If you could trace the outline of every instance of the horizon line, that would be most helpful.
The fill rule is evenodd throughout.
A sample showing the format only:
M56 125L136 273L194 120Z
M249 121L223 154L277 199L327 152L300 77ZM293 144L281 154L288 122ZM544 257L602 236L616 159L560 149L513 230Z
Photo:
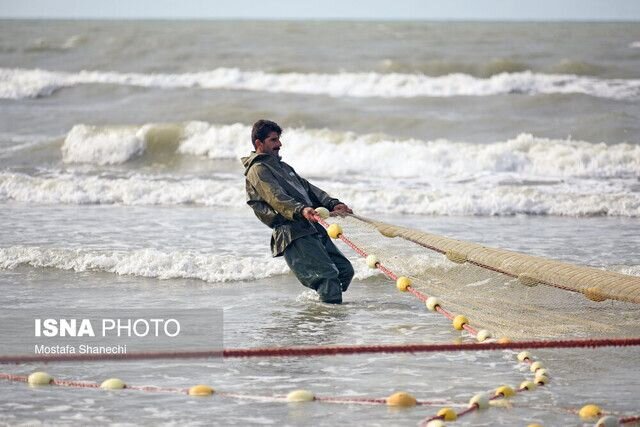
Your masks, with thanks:
M388 22L413 22L418 23L437 22L484 23L640 23L640 19L634 20L615 18L605 18L601 19L587 18L532 19L510 18L408 18L402 17L386 18L356 17L321 17L317 18L309 17L292 17L282 18L260 17L198 17L188 16L166 17L139 17L135 16L127 17L110 16L104 17L87 16L71 17L18 16L0 16L0 20L25 21L33 20L40 21L164 21L241 21L254 22L258 21L273 22Z

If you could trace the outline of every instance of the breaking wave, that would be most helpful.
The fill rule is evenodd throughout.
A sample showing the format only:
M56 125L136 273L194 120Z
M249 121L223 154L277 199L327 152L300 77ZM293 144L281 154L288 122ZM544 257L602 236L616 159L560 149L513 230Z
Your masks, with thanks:
M317 181L315 182L330 193L349 203L357 211L367 213L387 213L437 215L513 215L518 214L576 216L615 216L640 217L640 192L627 192L623 188L611 189L611 183L573 181L565 183L501 183L477 181L471 185L461 184L449 184L433 188L428 185L409 185L390 181L383 185L364 182L349 184ZM202 206L241 207L245 204L244 180L240 173L233 182L213 179L164 179L139 175L128 178L113 178L67 174L44 177L24 174L3 172L0 176L0 200L13 200L30 203L157 205L193 204Z
M43 268L53 268L78 272L91 271L109 272L121 275L131 275L164 279L182 278L187 279L198 279L209 282L223 282L260 279L277 275L287 274L289 270L285 262L279 259L265 257L258 259L233 255L203 254L181 251L165 252L153 249L145 249L125 251L91 251L76 249L56 249L36 247L15 246L7 248L0 248L0 269L12 269L22 265Z
M530 71L542 75L546 73L591 76L601 75L606 67L578 60L565 59L542 68L536 65L505 58L498 58L483 62L475 63L446 60L408 61L403 61L396 59L385 59L380 62L379 68L384 72L409 73L422 73L428 76L444 76L454 74L465 74L477 77L490 77L496 75L508 73L520 73Z
M431 77L421 74L385 73L349 73L345 72L333 74L305 73L269 73L261 71L245 71L234 68L219 68L211 71L177 74L153 74L92 71L81 71L76 73L60 72L35 69L0 69L0 98L17 99L49 96L59 89L82 84L109 84L156 88L192 88L245 90L281 93L292 93L341 97L373 97L396 98L466 96L484 96L506 94L569 94L574 93L614 99L637 99L640 95L640 79L606 79L568 74L541 74L528 71L496 74L488 78L480 78L460 73Z
M626 143L610 144L562 139L539 138L528 134L522 134L513 139L486 144L476 144L443 140L397 139L380 134L360 134L322 129L286 129L283 138L283 157L303 175L362 212L439 215L543 215L640 217L640 145ZM219 125L195 122L168 124L146 124L142 126L98 126L77 125L69 132L61 148L62 159L66 164L83 163L81 167L67 166L63 169L0 172L0 201L13 200L27 203L62 204L192 205L242 208L245 202L244 182L239 158L248 154L250 127L243 124ZM180 157L180 171L190 170L189 156L195 157L201 175L186 175L157 164ZM201 163L207 159L225 161L222 172L213 172ZM136 159L148 163L141 174L138 163L129 168L113 169L110 165L125 164Z
M59 40L56 41L45 38L37 38L31 41L24 49L25 52L54 52L71 50L85 43L89 39L83 35L72 35L63 41Z
M529 134L521 134L512 139L488 144L475 144L442 139L429 141L417 139L400 140L379 134L359 134L321 129L294 128L286 130L282 137L284 159L302 172L316 176L370 176L373 170L378 177L448 180L459 180L491 173L510 174L509 179L529 180L533 177L544 180L571 177L594 178L621 178L637 176L640 169L640 145L626 143L610 144L562 139L539 138ZM149 124L139 127L100 127L77 125L69 132L62 148L63 160L68 163L119 164L136 158L144 154L150 144L155 145L148 150L173 150L172 155L195 155L220 160L238 160L249 153L251 127L242 124L214 125L203 122L189 122L184 124ZM334 155L339 148L340 156Z
M111 127L107 129L84 125L75 125L67 135L62 149L63 161L71 163L92 163L102 165L123 163L143 153L146 147L144 136L144 127L140 129L134 129L123 127Z
M245 196L240 181L231 184L223 181L210 179L163 179L151 176L137 175L125 178L114 178L99 176L87 176L68 173L55 174L51 176L36 176L20 173L0 172L0 200L13 200L26 202L50 204L54 203L71 204L112 204L135 205L167 205L194 204L208 206L243 206Z
M263 257L240 257L236 255L212 254L204 254L191 251L162 251L155 249L111 250L90 250L63 248L48 248L28 246L13 246L6 248L0 248L0 269L14 269L20 266L29 266L39 268L52 268L78 272L95 271L162 279L197 279L212 283L256 280L281 275L290 274L290 270L282 258ZM362 259L354 263L357 279L364 279L380 273L368 268Z
M475 63L455 61L440 59L433 59L425 61L411 61L387 58L380 62L380 67L384 72L407 73L422 73L429 76L440 76L452 74L466 74L477 77L489 77L497 74L506 73L524 72L532 69L529 64L508 59L503 58L493 59L486 62Z

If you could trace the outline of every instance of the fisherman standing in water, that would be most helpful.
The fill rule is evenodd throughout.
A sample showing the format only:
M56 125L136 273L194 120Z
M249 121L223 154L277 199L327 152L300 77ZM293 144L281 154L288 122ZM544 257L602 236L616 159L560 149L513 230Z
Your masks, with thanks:
M288 265L303 285L316 291L323 302L337 304L342 303L342 292L346 291L354 274L353 267L347 258L338 250L321 225L317 224L314 207L322 207L340 215L353 213L349 207L298 175L292 167L281 161L280 154L282 129L274 122L266 120L259 120L253 126L251 137L255 150L247 157L241 159L245 167L247 203L262 222L273 230L271 241L272 255L276 257L283 255Z

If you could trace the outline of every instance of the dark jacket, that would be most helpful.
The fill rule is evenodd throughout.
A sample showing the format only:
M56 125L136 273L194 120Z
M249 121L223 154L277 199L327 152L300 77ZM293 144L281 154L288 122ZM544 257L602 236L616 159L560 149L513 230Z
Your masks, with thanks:
M249 156L241 159L245 167L247 204L253 209L255 214L264 224L273 229L271 244L272 253L274 257L281 256L288 245L294 240L300 237L322 231L305 219L302 215L303 207L325 207L331 211L336 205L341 203L338 199L332 198L325 192L298 175L293 168L274 155L253 153Z

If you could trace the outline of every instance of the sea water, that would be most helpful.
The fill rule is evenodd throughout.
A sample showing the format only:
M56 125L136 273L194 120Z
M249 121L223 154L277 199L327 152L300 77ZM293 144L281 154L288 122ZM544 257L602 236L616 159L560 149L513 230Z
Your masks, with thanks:
M250 126L259 118L273 119L284 127L282 155L298 172L363 215L451 237L640 276L640 24L307 22L199 22L3 21L0 35L0 307L44 311L56 307L224 310L224 344L226 348L308 345L451 342L459 336L444 319L429 314L419 301L400 293L340 242L340 248L353 262L357 275L341 306L326 306L295 280L283 260L269 257L269 232L245 205L243 169L238 159L251 151ZM0 383L0 412L3 424L163 424L414 425L447 404L462 408L472 395L505 384L518 385L526 373L505 353L452 353L419 355L377 355L281 359L154 361L4 366L2 372L25 374L44 368L57 378L97 381L118 376L130 384L181 387L204 382L223 392L269 397L305 387L320 396L384 397L403 389L434 405L393 412L382 406L321 404L289 405L279 401L222 397L195 399L181 394L136 392L106 393L97 390L64 388L31 389L20 383ZM638 351L624 350L539 351L552 373L552 385L515 399L511 409L495 409L461 418L460 425L511 425L537 421L550 425L579 425L572 409L593 401L618 414L638 414Z

